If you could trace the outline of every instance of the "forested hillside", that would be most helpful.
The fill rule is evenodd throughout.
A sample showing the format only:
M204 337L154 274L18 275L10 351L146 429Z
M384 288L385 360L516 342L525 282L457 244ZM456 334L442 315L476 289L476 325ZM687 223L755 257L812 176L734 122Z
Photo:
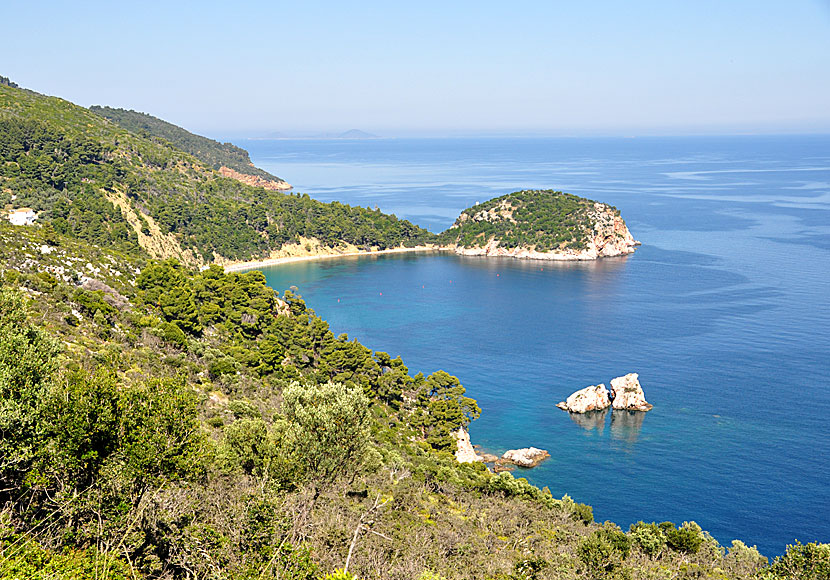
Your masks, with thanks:
M38 222L50 224L58 233L127 251L141 250L154 257L175 257L194 266L218 260L246 260L266 257L286 245L313 238L327 248L348 244L362 248L384 248L422 243L433 239L432 234L404 220L372 210L337 203L325 204L300 194L290 195L249 186L222 176L193 157L165 141L138 136L84 109L64 100L0 84L0 207L29 207L38 212Z
M247 151L230 143L222 143L190 132L182 128L146 113L118 108L94 105L89 110L140 136L150 138L160 138L172 144L179 149L197 158L213 169L218 170L222 167L227 167L243 174L259 177L268 181L285 183L282 179L254 166L251 162Z
M795 546L770 567L756 550L736 541L726 550L694 523L639 523L626 532L611 523L594 524L590 507L551 494L505 472L493 475L481 464L457 464L450 432L476 418L480 410L455 377L443 371L413 376L400 358L370 350L345 335L337 336L294 292L273 293L260 273L226 274L217 266L196 273L173 261L156 261L93 246L44 228L0 225L0 571L0 578L322 578L445 579L614 578L824 578L830 564L830 545Z

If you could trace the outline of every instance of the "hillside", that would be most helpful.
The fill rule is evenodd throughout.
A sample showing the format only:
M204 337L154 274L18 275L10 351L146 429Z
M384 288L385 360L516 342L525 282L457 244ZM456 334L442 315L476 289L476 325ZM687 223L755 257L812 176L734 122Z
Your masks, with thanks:
M455 246L458 253L473 255L499 255L539 259L563 260L595 259L599 257L620 255L633 252L636 244L617 209L612 206L559 191L547 190L526 190L505 195L464 210L450 228L441 234L442 243Z
M0 208L30 207L38 213L38 222L50 224L58 233L95 243L160 258L174 257L190 265L265 258L279 253L285 245L309 244L332 248L347 244L366 249L416 245L433 239L432 234L404 220L372 210L335 203L327 204L310 199L307 195L289 194L249 186L221 174L164 140L134 134L81 107L58 98L46 96L0 84Z
M347 579L352 575L331 572L346 565L360 579L578 579L725 578L782 580L794 570L823 571L830 562L830 545L795 546L769 568L757 550L736 541L727 551L694 523L638 523L625 532L610 522L595 524L589 507L532 486L507 472L492 474L481 464L460 464L454 459L451 432L475 418L480 410L456 378L444 372L412 376L401 359L370 350L345 335L336 337L300 297L286 290L281 296L266 287L262 273L226 274L216 266L198 273L170 261L148 262L38 228L0 225L0 491L0 579L94 577L111 578L262 578Z
M162 139L198 159L210 167L229 177L236 177L234 173L241 174L239 178L246 183L276 190L286 190L292 187L283 180L254 166L247 151L230 143L222 143L190 132L182 128L146 113L112 107L93 105L88 109L135 134L145 137Z

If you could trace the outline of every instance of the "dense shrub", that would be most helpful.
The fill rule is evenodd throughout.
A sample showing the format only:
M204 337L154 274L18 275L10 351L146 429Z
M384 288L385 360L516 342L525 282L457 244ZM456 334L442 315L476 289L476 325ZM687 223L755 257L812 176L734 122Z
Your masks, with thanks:
M689 554L694 554L698 552L703 542L704 538L701 528L694 522L684 522L680 528L676 528L672 525L667 527L663 530L665 534L667 545L673 550Z
M797 544L788 546L785 554L776 558L768 570L761 573L761 578L765 580L825 580L830 577L830 544L810 543L806 544L796 543Z
M630 537L639 548L647 555L652 558L658 557L666 545L666 538L662 529L656 523L645 523L640 521L630 526Z

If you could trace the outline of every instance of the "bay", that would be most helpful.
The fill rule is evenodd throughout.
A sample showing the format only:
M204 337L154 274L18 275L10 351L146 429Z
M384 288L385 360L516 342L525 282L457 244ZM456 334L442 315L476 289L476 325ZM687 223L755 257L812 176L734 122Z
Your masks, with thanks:
M400 355L413 372L443 369L458 376L484 412L470 428L473 441L494 452L532 445L550 450L551 460L516 475L593 506L596 520L612 520L625 527L638 520L696 521L725 545L737 537L773 557L794 541L830 541L830 426L830 400L830 136L743 136L616 139L529 139L511 138L245 141L255 164L290 181L296 190L320 199L380 208L438 232L447 227L464 207L525 187L559 189L616 205L642 246L631 256L575 265L429 254L367 257L289 264L265 270L269 284L280 292L293 285L338 334L345 332L373 349ZM574 390L637 371L653 411L573 418L553 406Z

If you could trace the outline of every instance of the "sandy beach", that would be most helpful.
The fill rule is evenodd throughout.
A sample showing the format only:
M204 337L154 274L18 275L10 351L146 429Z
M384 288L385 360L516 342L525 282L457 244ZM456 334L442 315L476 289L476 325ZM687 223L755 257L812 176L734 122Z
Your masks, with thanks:
M244 271L290 263L318 260L349 257L370 256L388 254L419 252L438 252L446 249L435 246L416 246L414 247L399 247L382 250L368 251L361 250L353 251L345 251L341 253L327 253L312 255L288 256L269 258L257 261L241 262L230 263L223 266L226 273Z

